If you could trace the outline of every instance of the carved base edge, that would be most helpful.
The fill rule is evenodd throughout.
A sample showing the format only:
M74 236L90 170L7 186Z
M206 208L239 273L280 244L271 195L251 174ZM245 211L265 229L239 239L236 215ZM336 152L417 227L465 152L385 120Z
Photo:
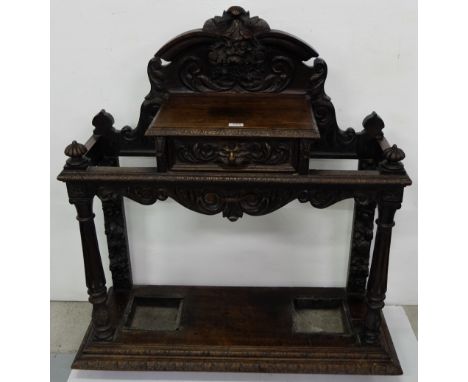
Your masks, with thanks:
M331 374L380 375L399 375L403 374L393 343L384 318L382 324L379 344L372 346L357 346L341 347L334 349L330 347L323 348L311 346L298 352L297 348L290 349L286 348L280 352L269 351L262 347L257 348L253 346L235 352L231 347L227 347L224 351L218 347L210 354L209 348L193 346L189 349L184 346L182 350L162 348L157 346L140 348L136 345L126 349L121 348L113 350L112 343L107 344L103 347L95 346L92 340L93 330L90 325L72 365L72 369L91 370L137 371L177 371L238 372L283 373Z
M230 360L218 360L210 358L200 359L161 359L135 358L129 359L125 357L119 360L101 359L95 357L94 359L79 359L71 366L75 369L100 370L137 371L190 371L227 372L249 372L272 373L297 373L320 374L347 374L370 375L401 375L402 371L399 366L389 362L375 362L351 360L345 361L329 360L313 361L305 360L301 361L279 360L234 359Z

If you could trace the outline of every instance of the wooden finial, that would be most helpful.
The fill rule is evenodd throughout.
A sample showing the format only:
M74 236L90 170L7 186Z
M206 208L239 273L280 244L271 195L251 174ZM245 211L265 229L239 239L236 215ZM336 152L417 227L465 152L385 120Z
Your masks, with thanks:
M114 128L113 129L114 120L113 116L109 113L103 109L93 118L92 122L93 126L95 126L93 133L97 135L107 135L113 132Z
M86 146L74 140L71 144L66 147L64 151L65 155L69 157L66 163L66 168L86 168L88 164L89 160L85 155L87 152Z
M381 163L380 166L384 172L399 173L404 171L404 167L401 161L405 158L405 154L403 150L399 148L394 144L393 146L389 147L383 151L383 155L384 159Z
M374 111L365 117L362 123L366 133L370 137L379 140L383 138L383 133L382 131L385 125L381 117Z

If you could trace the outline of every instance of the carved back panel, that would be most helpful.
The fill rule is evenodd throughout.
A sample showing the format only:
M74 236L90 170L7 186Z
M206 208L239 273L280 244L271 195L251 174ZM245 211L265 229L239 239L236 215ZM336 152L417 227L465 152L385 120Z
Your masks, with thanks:
M170 92L300 92L309 94L321 137L315 148L322 151L355 153L357 136L353 129L342 131L337 126L334 107L324 90L324 85L327 74L327 64L320 58L315 58L313 67L303 63L311 58L318 57L318 53L306 43L287 33L270 29L267 22L258 17L252 17L243 8L235 6L223 12L223 16L217 16L206 21L202 29L193 30L180 35L164 45L148 63L148 72L151 88L142 105L137 128L123 127L119 141L121 149L151 147L151 143L144 135L145 131Z

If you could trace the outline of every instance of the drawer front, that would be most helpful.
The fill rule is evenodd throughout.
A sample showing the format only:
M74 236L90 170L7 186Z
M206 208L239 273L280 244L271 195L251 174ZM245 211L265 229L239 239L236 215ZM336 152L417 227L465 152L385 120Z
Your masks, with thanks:
M295 140L281 139L257 139L253 140L230 138L173 138L168 141L172 165L171 169L175 171L180 170L215 170L270 171L291 172L295 170L295 166L297 149Z

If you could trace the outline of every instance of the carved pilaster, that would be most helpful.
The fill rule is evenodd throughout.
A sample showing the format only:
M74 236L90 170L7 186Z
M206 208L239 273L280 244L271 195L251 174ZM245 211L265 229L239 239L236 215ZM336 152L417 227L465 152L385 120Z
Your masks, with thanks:
M77 219L79 223L81 238L85 271L86 284L88 289L89 301L93 306L92 317L93 334L96 340L108 340L112 337L114 330L111 325L111 320L107 304L107 293L106 282L99 249L94 222L94 215L92 206L93 202L93 195L83 185L67 184L70 203L75 205L77 212Z
M366 292L366 284L369 271L370 250L373 237L376 202L372 198L364 197L355 198L353 221L351 239L349 263L348 267L347 290L348 296L357 299L364 300ZM360 160L358 170L368 170L375 169L375 162L371 160Z
M376 203L372 201L363 202L355 200L353 226L351 240L350 257L348 269L347 290L348 296L354 298L361 299L365 298L367 277L369 273L369 268L370 250L373 236L374 222Z
M370 344L378 342L382 317L382 310L386 296L388 273L389 257L392 229L394 225L394 216L397 209L401 207L403 189L386 192L382 194L378 203L378 219L376 220L377 228L371 267L367 288L367 313L365 323L365 329L363 337L363 341Z
M123 196L113 192L98 192L97 196L101 199L104 219L105 231L107 238L107 242L110 264L110 268L112 276L114 289L119 290L130 290L133 284L132 279L126 223ZM119 166L119 161L118 157L104 157L100 164L107 166Z

